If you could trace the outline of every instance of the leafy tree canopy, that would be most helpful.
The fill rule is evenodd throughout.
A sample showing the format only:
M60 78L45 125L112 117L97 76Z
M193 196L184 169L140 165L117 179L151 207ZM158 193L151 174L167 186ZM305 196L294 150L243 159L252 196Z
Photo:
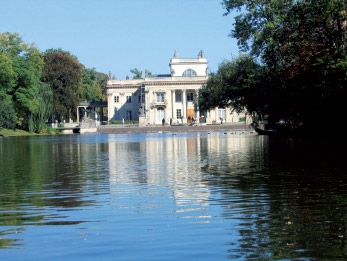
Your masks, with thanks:
M0 97L8 101L10 99L13 103L16 113L17 125L28 130L33 130L33 126L30 120L29 120L32 115L38 112L39 103L37 97L43 63L41 52L37 49L33 43L31 44L24 43L20 36L16 33L12 34L7 32L0 34Z
M55 118L59 121L67 120L75 115L76 108L79 103L78 90L82 79L83 69L83 65L79 63L77 58L66 51L59 49L50 49L45 52L43 57L45 63L42 72L41 81L49 84L53 91L54 96L53 98Z
M107 75L85 67L79 63L77 57L66 51L59 49L50 49L43 53L37 48L34 43L24 43L18 33L7 33L0 33L0 125L3 127L15 127L35 132L39 132L45 127L45 123L48 119L61 121L70 117L73 118L79 101L83 99L94 100L106 99L105 90L105 86L108 79ZM52 111L55 112L52 119Z
M16 115L13 104L11 102L4 99L0 99L0 128L15 129L16 125Z
M315 126L320 119L342 120L344 108L342 97L346 97L345 85L347 80L346 75L346 6L343 0L333 1L323 0L311 1L257 0L253 1L239 0L223 0L226 16L233 11L240 12L235 18L234 27L230 35L238 40L238 44L241 51L248 52L249 58L222 64L216 74L212 75L205 88L215 89L219 96L224 96L232 101L216 99L216 95L211 95L206 103L210 107L222 105L234 106L238 109L244 108L261 119L266 118L270 121L276 122L283 118L296 126Z
M90 69L83 67L82 79L81 84L79 87L79 92L80 100L97 101L102 100L106 100L106 91L105 89L106 83L108 79L108 75L106 74L96 72L95 68Z

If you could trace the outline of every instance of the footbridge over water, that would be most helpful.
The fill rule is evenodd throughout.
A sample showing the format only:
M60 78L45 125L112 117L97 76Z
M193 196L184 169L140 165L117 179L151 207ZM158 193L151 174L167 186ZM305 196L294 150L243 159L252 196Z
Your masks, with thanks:
M73 122L70 118L70 121L61 123L56 122L51 124L51 127L55 129L60 131L65 134L80 133L89 133L97 132L97 126L101 124L104 119L104 115L103 110L106 106L107 109L107 102L101 101L84 101L79 103L77 107L77 121Z
M64 134L84 133L96 133L97 131L97 126L100 125L100 122L91 119L85 118L79 123L67 123L53 124L52 127L57 130Z

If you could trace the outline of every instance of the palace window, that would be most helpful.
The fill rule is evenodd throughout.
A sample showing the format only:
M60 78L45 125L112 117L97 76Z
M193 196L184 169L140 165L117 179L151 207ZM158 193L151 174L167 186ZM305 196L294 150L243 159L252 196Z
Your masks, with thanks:
M157 93L156 97L157 95L157 102L165 102L165 93Z
M114 96L114 101L115 103L119 103L119 96Z
M224 108L218 108L218 119L221 119L222 118L224 122L226 119L226 109Z
M184 71L182 75L183 77L196 76L197 74L194 70L190 69L188 69Z
M127 120L132 120L132 111L131 110L127 110L127 115L126 113L127 117L126 115Z
M181 119L182 117L182 110L181 109L177 109L176 112L176 117L177 119Z
M127 103L131 103L131 96L126 96L126 101Z
M176 102L182 102L182 93L178 92L179 93L175 93L175 98Z
M139 102L141 103L145 103L145 94L141 94L139 97Z
M193 101L194 99L194 93L187 93L187 101Z

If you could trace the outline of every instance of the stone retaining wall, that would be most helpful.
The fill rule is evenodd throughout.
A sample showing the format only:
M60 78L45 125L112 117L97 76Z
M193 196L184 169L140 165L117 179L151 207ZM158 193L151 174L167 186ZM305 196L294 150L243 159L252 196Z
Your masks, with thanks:
M232 130L239 131L253 131L253 129L250 125L240 124L225 124L219 125L208 125L186 126L168 126L170 125L161 126L136 127L108 126L110 125L99 126L97 129L97 133L106 133L110 134L125 133L144 133L167 132L184 132L215 131L228 131Z

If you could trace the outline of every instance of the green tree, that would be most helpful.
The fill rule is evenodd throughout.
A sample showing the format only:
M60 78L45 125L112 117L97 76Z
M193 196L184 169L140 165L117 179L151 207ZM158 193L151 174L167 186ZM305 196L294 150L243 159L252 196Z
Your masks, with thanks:
M17 120L15 111L13 103L4 99L1 99L0 97L0 128L15 129Z
M290 121L295 125L315 126L320 119L341 120L344 115L343 97L347 97L345 89L347 65L346 60L346 6L343 1L318 0L314 1L286 1L282 0L270 1L223 0L223 4L227 15L232 11L243 11L235 17L235 26L230 35L238 40L239 48L261 62L261 66L264 67L258 82L251 90L259 99L263 99L263 107L253 106L249 102L255 103L256 99L245 99L248 108L253 108L258 115L267 115L270 120L274 122L284 118ZM247 96L247 91L242 94L243 98ZM241 99L237 95L233 99ZM250 76L244 74L245 78Z
M49 121L49 117L50 118L53 111L53 92L49 84L41 82L38 89L38 93L37 97L38 101L38 111L32 115L32 119L35 129L38 133L39 132L44 129L45 125L45 123Z
M16 78L17 76L13 68L13 63L11 58L3 52L0 52L0 97L4 98L8 96L13 92L13 88L15 87L16 83ZM0 44L3 38L4 37L0 38ZM1 34L0 37L2 36Z
M12 34L7 32L7 33L0 34L0 79L0 97L8 101L11 100L16 112L17 125L21 128L31 131L37 131L32 120L32 115L38 112L38 90L40 83L40 79L43 63L41 52L37 49L33 43L29 44L23 42L20 36L16 33Z
M105 101L107 101L106 84L109 79L107 74L101 72L97 72L96 75L96 81L99 87L102 91L101 99Z
M104 74L105 73L96 72L95 68L90 69L84 67L83 70L81 85L79 87L79 92L80 100L97 101L102 100L106 100L106 88L105 90L106 83L108 79L108 75Z
M246 110L256 116L255 112L259 115L263 115L267 113L265 109L267 103L271 96L267 95L265 87L269 85L264 82L270 83L265 77L267 74L266 68L257 63L250 56L242 55L233 61L224 61L219 67L217 73L211 73L205 85L199 92L199 106L200 110L205 111L217 106L220 107L229 107L239 113Z
M142 79L142 71L140 71L136 68L133 69L129 71L134 74L133 78L131 79Z
M76 118L75 112L79 102L78 90L82 79L83 67L79 62L77 58L66 51L59 49L49 49L44 54L44 65L41 78L42 82L48 83L53 91L54 116L54 120L62 121L70 118Z

